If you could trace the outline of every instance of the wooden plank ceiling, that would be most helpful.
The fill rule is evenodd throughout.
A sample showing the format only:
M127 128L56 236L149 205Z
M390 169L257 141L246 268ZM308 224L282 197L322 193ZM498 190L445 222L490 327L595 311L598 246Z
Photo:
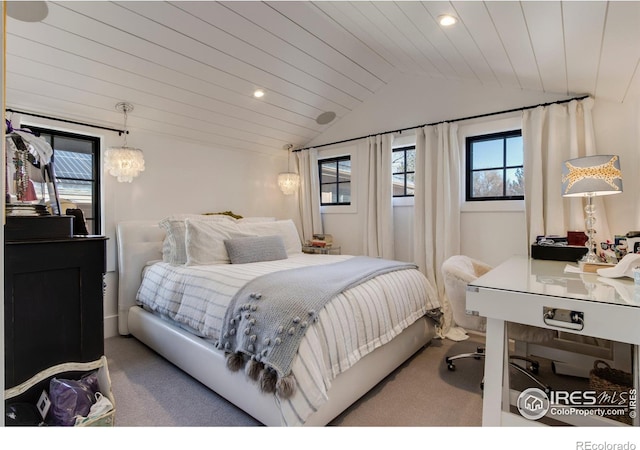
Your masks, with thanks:
M467 80L481 86L497 86L571 95L589 94L622 103L640 94L640 2L560 1L519 2L513 1L416 2L412 1L260 2L63 1L46 3L49 14L39 23L16 20L10 7L6 25L6 107L122 129L123 115L114 108L117 102L128 101L136 108L128 116L128 128L202 142L211 147L264 152L281 152L285 144L302 147L334 123L319 124L316 119L324 112L334 111L339 121L401 73L418 73L434 80L445 79ZM453 14L460 20L454 27L442 28L436 20L443 13ZM253 97L256 88L266 93L260 100Z

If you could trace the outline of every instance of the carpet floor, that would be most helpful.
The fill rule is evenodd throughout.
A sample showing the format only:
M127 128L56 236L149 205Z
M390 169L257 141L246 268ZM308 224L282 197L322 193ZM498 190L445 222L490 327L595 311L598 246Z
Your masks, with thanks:
M332 421L329 425L345 427L368 426L481 426L482 392L480 387L483 371L483 362L471 359L458 362L456 371L449 371L444 361L446 355L474 351L483 341L482 336L472 336L469 340L458 342L446 340L434 340L430 346L423 348L353 405ZM118 336L106 339L105 347L116 405L116 427L169 427L260 426L259 422L207 388L134 338Z

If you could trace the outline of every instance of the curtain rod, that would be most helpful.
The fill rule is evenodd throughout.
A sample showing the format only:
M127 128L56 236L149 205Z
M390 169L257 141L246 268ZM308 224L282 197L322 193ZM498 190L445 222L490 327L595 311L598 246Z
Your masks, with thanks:
M106 127L85 123L64 119L49 116L33 113L23 111L15 110L11 108L6 108L5 111L35 117L52 120L84 126L101 129L116 132L120 135L124 133L128 134L129 132L125 130L122 130Z
M405 128L372 134L365 136L357 137L329 143L292 150L292 152L296 152L306 150L344 143L371 137L383 134L394 133L402 133L402 132L419 128L436 125L443 123L462 121L509 113L531 109L543 106L548 106L554 104L558 104L567 103L574 100L581 100L589 97L589 95L580 96L568 99L534 105L530 106L522 107L501 111L482 114L455 119L443 120L436 122L413 126Z

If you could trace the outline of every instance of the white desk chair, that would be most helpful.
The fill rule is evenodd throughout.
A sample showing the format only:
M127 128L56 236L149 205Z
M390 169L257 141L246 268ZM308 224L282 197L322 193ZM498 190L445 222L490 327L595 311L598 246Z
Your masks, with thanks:
M492 269L488 264L463 255L456 255L447 259L443 264L441 269L444 277L445 293L451 306L455 325L464 329L484 333L486 329L486 318L480 316L473 312L466 309L466 289L468 284ZM552 330L544 329L518 324L508 323L508 334L510 338L519 341L542 343L551 341L555 338L557 333ZM527 362L526 368L512 361L509 363L512 368L528 377L544 390L550 392L550 387L542 383L534 375L538 373L539 362L524 356L511 355L510 360L518 360ZM479 347L476 352L447 356L445 360L449 370L455 370L454 360L466 358L482 359L485 355L483 347Z

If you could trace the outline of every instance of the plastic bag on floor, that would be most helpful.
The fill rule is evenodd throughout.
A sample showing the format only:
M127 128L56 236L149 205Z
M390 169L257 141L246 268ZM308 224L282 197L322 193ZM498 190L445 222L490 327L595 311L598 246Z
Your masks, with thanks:
M77 380L52 378L50 382L49 395L51 402L51 408L48 421L50 425L69 426L73 426L76 420L76 416L87 416L92 406L96 400L95 394L98 390L97 372L93 372Z

